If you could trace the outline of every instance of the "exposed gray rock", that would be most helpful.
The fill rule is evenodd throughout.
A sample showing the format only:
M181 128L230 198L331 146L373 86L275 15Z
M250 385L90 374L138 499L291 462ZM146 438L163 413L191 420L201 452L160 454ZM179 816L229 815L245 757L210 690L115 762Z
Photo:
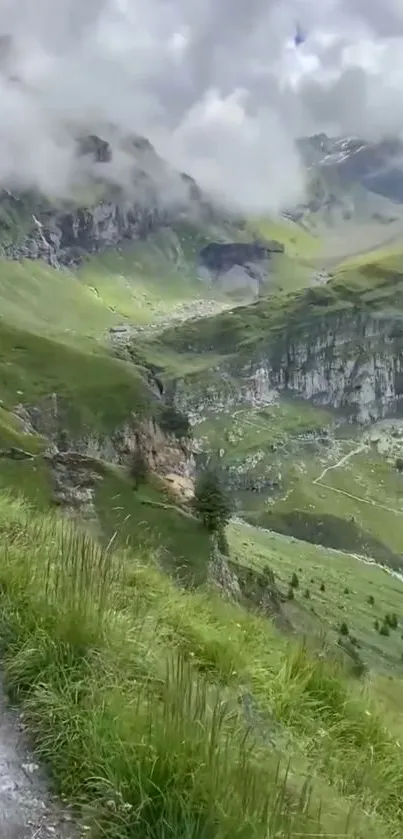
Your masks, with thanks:
M83 201L76 188L72 188L72 198L67 202L52 203L43 196L31 193L12 193L6 189L0 191L0 239L2 256L9 259L42 259L57 268L78 265L86 255L101 252L107 248L122 246L126 241L144 239L152 232L184 221L199 224L221 224L224 220L192 178L175 170L161 159L149 141L141 137L130 136L123 138L110 126L105 138L94 135L76 138L77 160L76 182L80 184L80 193L86 196Z
M14 460L14 461L18 460L23 461L35 459L33 454L22 449L17 447L11 447L8 449L0 449L0 458L4 458Z
M97 516L94 501L96 483L102 479L99 462L94 459L74 451L66 452L52 451L45 456L49 464L53 483L53 499L56 504L60 505L64 513L70 517L82 520L96 522Z
M131 200L122 198L119 202L104 200L93 208L79 208L68 211L54 211L50 218L42 221L35 217L33 226L28 234L15 242L3 246L3 257L10 259L43 259L54 267L78 265L85 255L99 252L111 246L117 246L126 240L143 238L153 230L167 223L167 217L163 210L137 205Z
M47 779L36 763L26 740L21 719L6 706L3 684L0 678L0 836L6 839L65 839L78 839L79 834L69 811L50 798Z
M263 406L273 404L282 392L342 411L350 420L364 424L403 410L403 334L401 317L392 315L357 313L350 311L334 318L328 317L315 322L310 328L299 329L298 323L294 324L292 333L283 332L275 341L268 336L267 345L251 351L250 361L232 360L215 369L214 374L194 375L176 382L174 396L178 408L189 412L193 419L206 415L207 411L218 412L240 405Z
M259 292L261 285L266 281L270 272L270 262L272 255L284 253L284 246L277 241L266 242L236 243L212 242L202 249L199 255L198 274L200 279L218 284L227 291L250 289L256 296Z
M231 600L239 601L241 597L241 591L237 576L234 570L230 568L227 557L220 551L217 538L212 535L207 579L209 585L216 589L222 596Z

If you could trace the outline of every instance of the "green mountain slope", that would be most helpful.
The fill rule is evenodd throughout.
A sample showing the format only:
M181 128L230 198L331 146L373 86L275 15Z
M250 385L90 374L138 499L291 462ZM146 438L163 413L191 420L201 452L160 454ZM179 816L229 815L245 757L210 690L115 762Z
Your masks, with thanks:
M76 806L85 836L113 839L232 839L310 836L388 839L402 834L401 786L403 781L401 693L403 676L401 547L403 435L400 427L402 274L398 254L346 263L327 284L318 276L319 239L294 223L218 218L192 182L193 210L168 219L157 212L120 215L122 196L86 195L85 207L55 207L35 196L2 199L0 278L0 638L5 683L12 699L20 704L39 759L49 767L57 790ZM254 293L200 277L201 254L206 247L228 245L237 256L274 239L286 248L270 252L270 269ZM210 457L236 503L222 542L213 538L197 517L192 500L195 474Z

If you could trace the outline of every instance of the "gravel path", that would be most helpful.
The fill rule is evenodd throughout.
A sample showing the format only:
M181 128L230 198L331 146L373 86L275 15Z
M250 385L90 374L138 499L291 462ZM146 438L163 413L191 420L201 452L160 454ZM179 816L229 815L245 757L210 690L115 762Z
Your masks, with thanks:
M22 722L18 715L9 709L5 700L3 684L0 679L0 839L64 839L79 839L71 814L49 796L49 787L44 774L35 762L28 745Z

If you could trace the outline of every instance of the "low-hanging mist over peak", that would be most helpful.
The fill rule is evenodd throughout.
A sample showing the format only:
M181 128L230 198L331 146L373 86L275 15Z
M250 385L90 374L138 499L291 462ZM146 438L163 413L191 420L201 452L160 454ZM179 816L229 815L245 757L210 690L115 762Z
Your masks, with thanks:
M222 203L247 213L278 211L303 199L306 178L295 141L301 135L318 131L357 134L375 139L401 130L403 122L400 56L403 16L391 1L379 16L374 3L323 2L319 10L312 0L296 0L243 3L226 0L220 4L166 0L94 0L83 5L76 0L40 0L33 5L26 0L16 0L0 4L0 182L7 187L38 188L50 196L68 197L97 164L77 154L77 136L98 135L116 147L110 162L104 162L102 176L124 187L131 179L133 157L124 146L129 136L138 135L148 138L172 168L171 178L164 167L164 190L168 202L183 186L172 170L186 171ZM304 43L294 46L295 20L301 20L307 34ZM162 169L152 173L159 188Z

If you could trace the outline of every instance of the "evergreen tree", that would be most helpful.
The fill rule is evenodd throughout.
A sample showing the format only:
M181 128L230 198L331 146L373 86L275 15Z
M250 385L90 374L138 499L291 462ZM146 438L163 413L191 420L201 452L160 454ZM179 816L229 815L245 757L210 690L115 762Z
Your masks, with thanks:
M134 452L132 458L130 471L133 479L134 485L134 489L137 490L140 485L146 481L148 472L148 465L143 454L138 447Z
M231 512L231 505L229 496L221 484L218 474L209 468L200 473L196 481L194 503L194 507L197 514L208 532L217 534L221 533L230 520Z

